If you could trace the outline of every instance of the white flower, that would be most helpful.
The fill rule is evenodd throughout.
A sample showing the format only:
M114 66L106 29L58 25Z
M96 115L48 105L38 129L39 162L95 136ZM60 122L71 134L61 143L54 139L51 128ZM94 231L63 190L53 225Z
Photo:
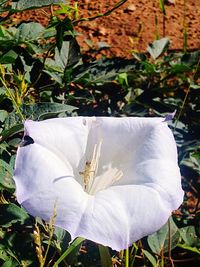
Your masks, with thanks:
M56 202L56 214L55 225L65 229L71 234L72 239L79 236L110 247L116 250L120 250L128 247L135 241L158 230L167 220L173 210L178 208L182 201L183 195L180 172L177 163L177 154L176 145L172 134L165 121L161 118L118 118L96 117L72 117L66 118L52 119L40 122L26 121L23 145L18 149L14 177L16 188L17 199L31 215L40 217L48 222L53 214L54 206Z

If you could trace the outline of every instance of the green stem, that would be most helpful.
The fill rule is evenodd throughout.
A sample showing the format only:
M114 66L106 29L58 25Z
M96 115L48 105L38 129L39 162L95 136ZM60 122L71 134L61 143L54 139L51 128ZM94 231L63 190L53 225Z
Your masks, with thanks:
M7 92L7 93L16 109L17 112L21 118L22 121L26 120L25 119L21 111L14 98L12 94L6 84L4 80L0 77L0 80L5 88Z
M125 267L129 267L129 249L128 247L125 251Z
M171 256L171 249L172 245L171 234L171 228L170 219L168 219L168 256L170 260Z
M184 0L184 7L183 22L183 50L185 54L187 52L187 48L188 36L187 29L186 14L186 7L187 9L186 4L186 0Z
M180 111L175 122L175 123L174 127L173 132L175 132L177 125L178 122L182 113L184 107L190 91L191 83L190 81L190 83L185 96L183 102L182 106L181 107ZM196 74L200 63L200 58L199 60L196 67L194 74L192 78L193 81Z
M161 255L161 267L164 267L164 250L162 248Z
M133 267L135 260L136 255L138 250L138 247L135 242L133 245L133 251L131 259L130 267Z
M114 7L104 13L101 13L96 15L92 17L86 18L82 18L78 20L73 21L73 24L76 25L80 22L83 21L91 21L101 17L107 16L111 14L111 13L122 5L129 0L120 0L119 2L114 5Z

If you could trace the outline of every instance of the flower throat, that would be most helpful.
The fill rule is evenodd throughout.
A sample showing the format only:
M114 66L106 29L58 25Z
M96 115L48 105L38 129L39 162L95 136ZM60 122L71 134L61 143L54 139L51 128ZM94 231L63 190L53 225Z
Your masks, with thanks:
M109 166L106 171L101 174L100 176L96 176L97 174L102 145L102 141L101 139L99 143L94 145L94 148L92 156L90 161L86 161L85 165L85 169L79 173L83 178L84 189L87 193L92 195L99 191L100 191L110 186L115 182L119 180L120 180L123 175L123 171L116 169L118 168L112 168L109 164Z

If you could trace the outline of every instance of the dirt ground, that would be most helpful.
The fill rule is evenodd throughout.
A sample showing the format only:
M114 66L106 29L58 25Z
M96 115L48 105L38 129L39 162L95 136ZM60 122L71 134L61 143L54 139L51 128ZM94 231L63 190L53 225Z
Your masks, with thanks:
M79 34L77 38L84 52L92 49L98 49L109 45L108 49L102 48L99 54L105 54L109 56L131 57L131 51L146 51L147 45L158 37L168 36L170 38L171 42L170 48L174 50L183 50L184 28L188 36L188 49L192 50L200 48L200 0L165 0L166 15L164 17L160 9L159 0L127 0L126 3L113 12L111 15L93 20L88 22L80 22L76 28L76 29ZM80 17L90 17L99 13L103 13L112 8L119 1L115 0L103 0L99 1L81 0L78 3ZM46 9L47 13L46 16L43 9L37 9L39 10L27 11L22 14L15 16L14 21L25 20L32 19L30 20L38 21L44 24L48 23L48 9ZM76 1L71 1L72 4Z

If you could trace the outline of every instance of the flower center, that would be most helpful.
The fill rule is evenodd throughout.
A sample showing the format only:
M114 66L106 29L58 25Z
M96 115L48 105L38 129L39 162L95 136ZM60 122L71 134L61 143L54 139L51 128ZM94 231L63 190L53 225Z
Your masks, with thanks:
M102 140L97 144L95 144L92 156L90 161L86 161L85 165L85 169L79 173L83 178L84 188L86 192L93 195L93 194L110 186L115 182L119 180L120 180L123 175L123 171L111 167L111 164L108 164L108 166L104 172L101 175L97 176L97 174L102 144Z

